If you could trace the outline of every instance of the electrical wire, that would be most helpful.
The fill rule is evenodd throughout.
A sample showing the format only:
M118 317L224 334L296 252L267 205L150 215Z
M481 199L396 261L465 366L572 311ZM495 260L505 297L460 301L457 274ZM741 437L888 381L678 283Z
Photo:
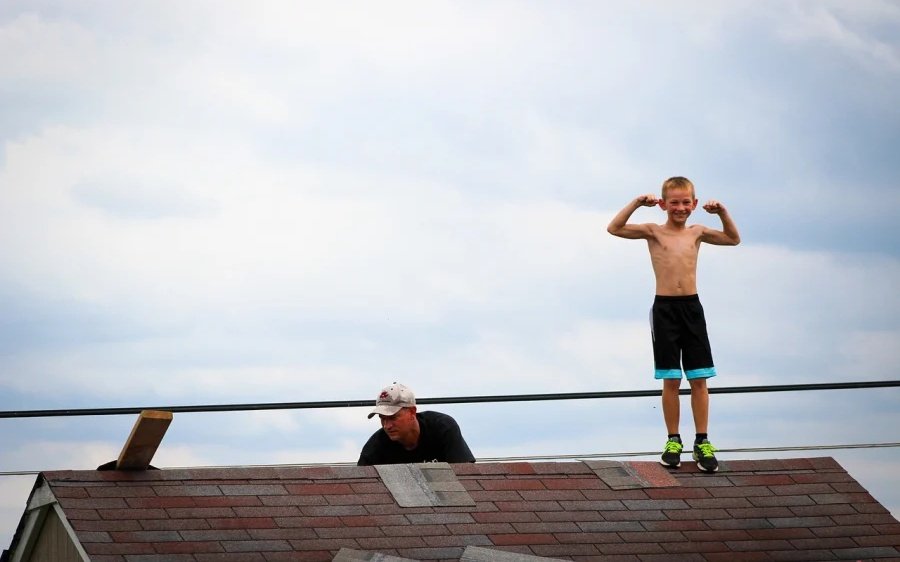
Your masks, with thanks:
M138 414L144 410L157 410L175 413L223 412L244 411L368 407L372 406L372 400L350 400L343 401L286 402L270 403L136 407L26 410L14 411L0 411L0 418L26 418L117 415ZM430 398L416 398L417 404L453 404L589 399L647 397L660 396L662 391L658 390L638 390L570 393L473 396ZM895 387L900 387L900 380L832 383L771 385L708 388L710 394L727 394L829 390L865 389ZM690 388L680 390L680 395L690 395Z
M564 455L560 454L552 455L489 457L477 458L478 463L497 462L535 461L540 460L552 461L565 460L585 460L607 458L654 456L660 455L658 451L644 451L642 452L629 452L595 453ZM900 447L900 442L881 443L818 445L767 447L716 449L718 453L755 453L768 452L861 449L889 448ZM356 466L356 462L324 462L317 463L263 464L216 465L181 467L165 467L164 470L207 469L270 468L348 466ZM23 476L30 476L51 470L40 471L25 470L23 471L0 471L0 477Z

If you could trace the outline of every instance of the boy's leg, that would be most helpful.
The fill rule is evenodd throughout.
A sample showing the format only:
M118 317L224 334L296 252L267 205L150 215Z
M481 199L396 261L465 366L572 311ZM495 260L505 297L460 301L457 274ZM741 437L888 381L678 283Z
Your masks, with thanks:
M674 298L657 296L651 311L651 331L653 342L655 378L663 380L662 397L662 408L668 435L660 463L669 468L678 468L680 464L680 456L683 446L679 435L680 409L679 391L682 375L681 360L681 350L679 342L679 323L672 306Z
M679 390L681 379L663 379L662 402L663 414L669 436L660 460L661 464L669 468L678 468L680 464L680 456L683 446L678 432L680 413L680 403Z
M680 400L679 393L681 378L676 379L664 379L662 393L662 406L664 418L667 430L670 435L679 433L680 415Z
M702 306L698 298L686 304L683 310L686 329L684 333L682 356L685 375L691 386L691 407L697 434L693 449L693 457L700 469L706 472L717 472L718 464L714 454L715 449L707 438L709 415L709 396L706 378L716 376L716 369L714 365Z
M709 404L709 398L707 382L705 378L689 380L691 388L691 403L692 411L696 433L708 434Z
M714 454L715 449L706 437L708 425L709 411L709 396L706 378L688 379L691 386L691 402L696 431L698 435L693 447L693 458L701 470L712 473L718 471L718 462Z

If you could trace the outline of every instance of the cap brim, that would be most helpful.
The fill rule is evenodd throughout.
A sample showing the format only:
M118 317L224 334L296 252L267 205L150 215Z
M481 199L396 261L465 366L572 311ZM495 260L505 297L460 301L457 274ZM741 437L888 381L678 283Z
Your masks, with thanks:
M376 407L373 411L369 413L367 417L370 419L376 415L382 415L391 416L395 414L401 410L404 406L382 405Z

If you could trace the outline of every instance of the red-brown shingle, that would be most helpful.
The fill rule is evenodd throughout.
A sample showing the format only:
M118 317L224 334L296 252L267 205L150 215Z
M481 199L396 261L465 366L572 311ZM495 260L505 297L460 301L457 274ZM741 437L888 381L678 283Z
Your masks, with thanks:
M458 560L467 546L584 562L603 559L664 560L676 555L683 560L799 560L900 558L900 523L831 458L723 461L719 473L708 476L689 464L669 473L656 463L519 462L451 465L454 474L476 505L400 507L374 467L294 467L197 469L132 472L62 471L43 474L83 548L98 562L331 560L342 547L418 560Z

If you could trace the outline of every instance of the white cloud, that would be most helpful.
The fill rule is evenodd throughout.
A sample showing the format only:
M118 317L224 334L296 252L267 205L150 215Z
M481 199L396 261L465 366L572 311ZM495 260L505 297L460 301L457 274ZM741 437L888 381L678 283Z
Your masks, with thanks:
M65 20L48 21L35 12L25 12L5 22L0 19L0 51L17 55L0 58L0 75L5 83L17 83L19 87L36 85L40 87L79 82L95 68L96 60L102 54L90 32L75 22Z
M24 513L29 495L34 485L36 476L31 475L26 476L0 477L0 546L0 550L8 549L20 519Z
M64 285L72 298L115 303L140 293L145 304L168 309L211 306L272 306L271 298L305 308L351 309L358 315L361 307L389 310L397 316L432 317L455 302L489 302L500 297L521 278L552 278L592 269L583 252L600 248L608 242L601 235L603 217L554 202L499 203L464 195L454 187L416 183L402 176L376 177L301 168L275 175L261 162L241 162L237 154L227 169L213 170L185 166L162 138L128 139L114 130L48 130L44 136L8 146L8 164L1 181L16 188L7 193L2 231L14 243L0 257L19 280L40 279L34 290L56 292ZM121 207L125 220L132 205L161 196L143 177L162 163L166 163L156 183L179 182L185 186L178 198L169 198L169 205L187 205L187 216L175 206L168 212L160 205L159 220L127 221L81 205L83 178L112 173L123 177L102 194L92 193L94 205ZM203 201L204 214L192 217L193 201ZM212 153L202 151L192 162L212 160ZM53 208L53 225L41 221ZM40 254L12 249L41 247ZM252 198L244 191L252 176Z
M272 451L272 462L279 464L350 463L355 464L359 457L362 444L360 442L348 439L343 439L323 449L305 447L285 448ZM373 433L378 427L372 427Z
M4 454L4 460L7 466L21 467L20 470L42 470L83 469L90 470L117 458L121 449L121 444L117 446L113 443L94 440L72 441L61 441L46 439L38 439L28 442L19 447L7 449Z
M800 42L817 41L836 47L874 70L885 70L896 73L900 70L900 50L896 44L880 38L867 29L889 23L895 25L900 21L900 9L893 3L878 1L854 3L851 7L845 3L839 2L818 3L794 2L786 17L778 17L780 34L787 40Z
M900 330L852 330L838 346L836 355L839 359L838 368L848 374L857 372L859 377L871 378L881 378L888 379L894 377L894 366L900 364L900 349L896 344L900 339Z
M561 335L558 342L560 352L569 355L576 363L578 370L586 375L591 372L590 384L593 388L607 390L632 390L638 388L657 388L657 383L652 379L653 365L649 318L643 322L614 322L598 320L583 321L569 333ZM640 316L642 311L649 311L649 304L642 303L640 312L636 309L635 316Z

